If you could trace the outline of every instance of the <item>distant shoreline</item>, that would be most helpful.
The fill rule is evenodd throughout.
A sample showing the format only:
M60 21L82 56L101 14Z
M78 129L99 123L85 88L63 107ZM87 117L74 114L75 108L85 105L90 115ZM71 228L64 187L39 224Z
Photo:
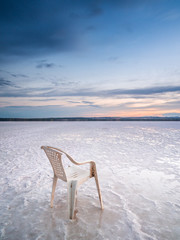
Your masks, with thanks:
M65 117L63 118L0 118L0 120L1 122L6 121L180 121L180 117L69 117L65 118Z

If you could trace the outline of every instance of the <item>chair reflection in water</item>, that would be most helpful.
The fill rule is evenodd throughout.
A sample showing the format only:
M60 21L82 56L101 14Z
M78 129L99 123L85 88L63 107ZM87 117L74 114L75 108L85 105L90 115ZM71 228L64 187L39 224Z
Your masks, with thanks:
M94 161L90 161L79 163L72 159L68 154L61 150L60 149L48 146L42 146L41 148L44 150L52 166L54 173L53 184L52 188L51 201L51 207L53 207L53 203L55 190L57 181L58 178L66 182L67 182L68 192L68 214L70 219L73 219L75 216L75 207L77 188L83 183L94 176L98 192L101 208L102 209L103 209L103 205L100 188L99 185L97 172L96 167L96 165ZM66 157L68 158L73 165L66 168L64 168L62 158L63 153ZM89 164L90 166L89 170L85 170L79 167L79 165L83 165L85 164Z

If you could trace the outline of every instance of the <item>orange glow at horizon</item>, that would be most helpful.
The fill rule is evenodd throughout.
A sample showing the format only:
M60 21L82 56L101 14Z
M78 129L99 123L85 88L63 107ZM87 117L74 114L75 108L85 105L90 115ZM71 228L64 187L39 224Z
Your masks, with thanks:
M161 110L151 109L145 109L145 110L138 111L140 110L134 110L130 112L128 111L123 111L119 112L117 111L113 111L106 113L98 113L91 115L93 114L88 114L84 117L144 117L148 116L157 117L163 117L163 113L164 114L172 113L172 111ZM178 110L177 110L173 112L179 114L180 114L180 111Z

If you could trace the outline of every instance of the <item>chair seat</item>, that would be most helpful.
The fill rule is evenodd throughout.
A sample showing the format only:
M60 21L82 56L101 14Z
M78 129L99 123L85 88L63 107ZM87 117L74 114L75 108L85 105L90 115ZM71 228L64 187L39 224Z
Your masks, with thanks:
M87 181L90 177L90 172L89 170L85 170L79 167L72 166L67 168L66 167L65 171L67 179L67 181L71 181L75 180L73 181L83 182Z

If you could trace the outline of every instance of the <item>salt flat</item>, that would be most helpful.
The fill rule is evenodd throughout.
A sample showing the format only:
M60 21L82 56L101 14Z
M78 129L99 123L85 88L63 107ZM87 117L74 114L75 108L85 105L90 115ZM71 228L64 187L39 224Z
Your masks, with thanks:
M9 240L34 239L40 240L82 239L107 239L138 240L142 239L149 240L153 239L162 240L176 240L180 238L180 122L0 122L0 231L0 238ZM56 191L54 203L54 208L50 209L50 199L53 173L50 164L43 151L40 149L41 145L47 145L59 147L68 153L78 162L92 160L96 162L105 210L101 212L94 179L92 179L80 187L78 191L78 200L77 205L78 211L76 220L67 220L67 189L66 184L59 180Z

